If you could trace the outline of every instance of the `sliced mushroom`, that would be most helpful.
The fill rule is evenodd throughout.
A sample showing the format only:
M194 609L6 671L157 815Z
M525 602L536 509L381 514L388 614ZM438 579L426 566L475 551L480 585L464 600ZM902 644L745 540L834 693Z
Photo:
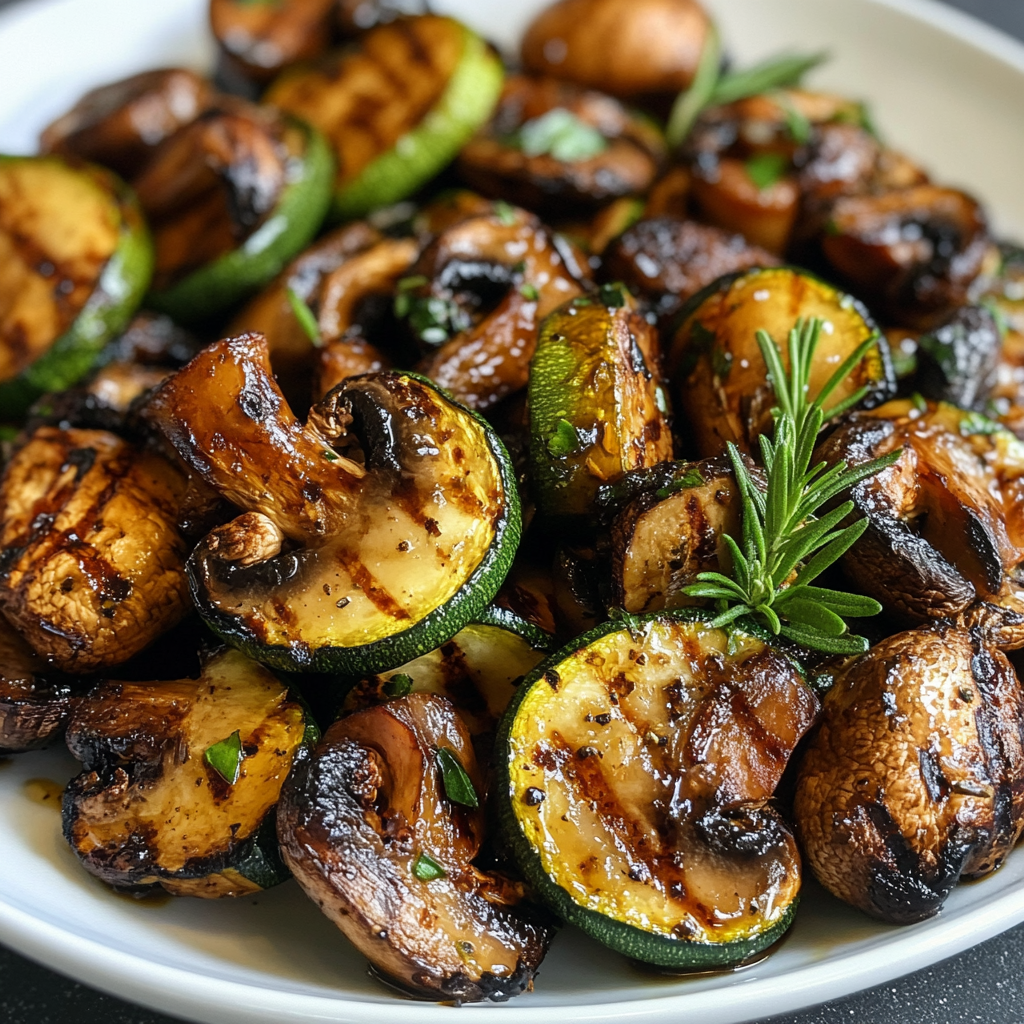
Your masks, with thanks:
M406 314L425 343L440 346L420 364L420 370L472 409L484 410L526 386L540 322L556 307L583 291L552 236L536 217L522 210L505 210L462 220L435 238L410 273L426 282L403 293L408 300ZM490 309L481 308L488 297L497 303Z
M1024 485L1024 447L1010 433L984 417L948 405L897 400L872 411L856 413L821 445L818 455L830 463L843 460L852 466L899 448L903 451L897 463L855 486L850 492L857 514L868 518L867 530L842 561L845 571L863 591L877 598L889 612L916 623L963 615L969 623L983 626L987 639L1006 649L1024 646L1024 625L1020 566L1024 560L1024 521L1020 520Z
M863 299L884 316L898 324L926 329L941 321L966 301L970 286L981 271L988 245L986 214L975 200L960 191L929 185L923 185L877 195L842 198L834 205L821 245L830 264Z
M824 700L821 722L800 764L794 811L803 850L819 881L836 896L889 923L907 924L935 915L959 879L980 877L998 868L1024 829L1024 742L1020 725L1024 704L1019 683L1005 656L960 628L940 627L900 633L881 642L842 673Z
M249 895L287 878L276 852L273 814L286 775L315 741L302 706L289 698L286 686L269 671L235 651L225 651L207 658L198 678L164 682L104 682L76 707L66 734L69 748L85 770L68 784L64 798L64 834L87 871L116 888L134 890L160 886L172 894L211 898Z
M157 254L153 290L165 290L195 270L235 250L256 232L275 206L288 181L288 157L299 154L305 142L303 133L269 108L223 100L163 143L133 185L152 229Z
M305 891L386 979L417 995L435 999L502 1001L529 989L552 934L521 902L522 886L500 875L483 872L473 865L484 837L483 782L466 728L447 699L429 694L413 694L341 719L330 728L311 758L297 765L285 787L278 815L278 830L284 859ZM439 766L439 749L458 766L462 783L457 798ZM479 806L465 806L471 794Z
M34 651L4 619L0 616L0 753L14 753L45 747L61 736L83 688L73 680L50 669L43 658Z
M964 409L986 410L997 383L1002 343L999 327L991 311L983 306L965 306L957 309L953 315L933 330L917 339L917 371L914 382L918 390L927 398L950 403Z
M603 258L603 270L607 279L621 281L657 315L660 324L667 325L688 299L723 275L756 267L766 267L778 264L777 257L765 250L751 245L740 234L730 234L718 228L672 217L657 217L641 220L627 229L610 245Z
M549 78L533 78L521 75L507 78L500 103L491 121L461 151L458 165L461 176L477 191L497 199L505 199L536 210L552 210L563 216L567 206L591 207L621 196L643 194L651 185L665 156L663 138L651 122L627 110L614 98Z
M124 662L183 617L188 606L184 566L187 549L177 524L188 483L187 473L154 452L137 448L107 431L43 426L36 430L9 462L0 485L0 608L23 637L54 666L71 673L92 671Z
M193 121L213 104L213 92L208 82L190 70L175 68L144 72L87 92L72 109L48 126L40 137L40 152L77 157L108 166L129 180L139 175L159 144Z
M259 335L245 335L209 346L151 397L146 412L196 472L244 513L205 538L190 557L189 576L196 605L214 628L267 663L286 669L359 673L388 670L442 644L491 601L506 572L519 536L518 506L508 457L486 424L417 378L397 373L368 374L345 382L314 407L305 427L294 417L272 377L266 341Z
M522 44L522 59L528 70L575 82L619 96L665 93L676 94L691 85L711 29L710 19L697 0L560 0L543 9L526 30Z

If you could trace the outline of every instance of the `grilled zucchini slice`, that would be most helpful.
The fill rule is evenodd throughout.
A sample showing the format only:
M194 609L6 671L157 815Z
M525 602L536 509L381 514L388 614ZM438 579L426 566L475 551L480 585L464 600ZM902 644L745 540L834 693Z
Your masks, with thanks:
M673 454L666 395L661 383L656 330L640 315L630 294L620 286L604 286L598 295L576 298L558 308L544 320L529 375L529 401L531 425L530 461L539 508L550 516L584 516L590 513L598 488L630 471L670 460Z
M451 401L426 381L409 374L377 373L350 379L313 407L305 427L294 417L271 374L267 345L262 335L245 335L209 346L150 399L147 411L187 462L224 497L246 512L208 535L194 551L187 566L193 598L206 621L227 640L277 669L359 675L389 670L444 644L489 604L508 571L520 534L520 515L513 470L501 442L483 420Z
M317 126L331 142L339 161L331 216L337 220L359 216L405 198L446 166L478 127L490 116L499 96L503 79L502 64L484 41L465 26L451 18L427 15L400 19L374 29L362 38L357 49L340 51L311 68L286 72L269 90L264 100Z
M88 872L118 889L139 890L160 886L171 894L211 898L251 894L283 881L288 875L277 854L274 815L282 785L291 768L317 743L318 735L302 705L290 698L286 685L261 665L230 649L208 657L198 678L164 682L103 682L78 705L68 726L67 745L85 768L64 790L63 833Z
M810 373L810 393L816 395L843 361L863 342L872 337L876 342L834 392L830 403L840 402L864 387L869 388L862 403L867 407L877 405L895 393L895 380L888 345L864 307L856 300L808 273L789 267L773 267L724 276L693 298L682 311L668 354L668 364L679 412L688 419L695 448L703 458L723 454L729 440L746 453L752 453L758 436L770 429L774 393L755 337L759 330L766 330L782 348L783 363L788 366L786 339L797 318L820 317L825 324Z
M801 881L800 859L793 833L769 803L791 752L815 718L819 703L792 662L753 634L713 629L694 615L677 611L607 623L573 642L541 665L520 685L498 732L496 793L509 843L526 878L556 913L606 944L635 959L677 969L706 969L743 961L773 944L792 923Z
M5 417L17 417L42 393L69 388L89 370L102 348L126 327L149 283L153 267L153 248L137 202L125 185L110 172L90 165L72 166L58 157L0 157L0 407Z

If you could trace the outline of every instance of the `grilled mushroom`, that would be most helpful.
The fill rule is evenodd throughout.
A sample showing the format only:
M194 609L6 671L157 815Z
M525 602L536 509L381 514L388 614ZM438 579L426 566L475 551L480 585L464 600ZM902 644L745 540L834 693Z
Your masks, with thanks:
M423 282L402 292L402 308L423 343L440 347L420 364L420 370L472 409L484 410L526 386L540 322L558 305L582 293L580 284L548 231L535 216L523 210L503 210L459 221L436 238L412 269L410 285L418 278Z
M283 669L359 673L385 671L439 646L487 606L502 581L519 538L519 510L509 460L496 436L483 422L420 379L397 373L370 374L345 382L314 407L305 427L294 417L272 377L265 340L259 335L245 335L209 346L151 397L146 411L192 468L244 513L202 540L189 561L189 576L195 602L212 627L265 662Z
M522 42L522 58L527 70L560 78L623 97L650 94L675 94L690 86L711 29L710 18L696 0L560 0L543 9L527 29Z
M213 104L213 92L208 82L190 70L173 68L145 72L92 90L84 95L74 107L47 127L40 137L40 152L77 157L105 165L129 180L139 175L159 144L193 121Z
M63 815L64 835L88 871L118 889L139 890L159 885L172 894L209 898L246 895L271 886L287 877L276 851L273 814L285 776L317 739L302 707L288 697L287 688L271 672L233 650L208 657L198 678L166 682L104 682L76 707L67 731L68 747L85 768L65 790Z
M794 812L804 852L819 881L836 896L887 922L905 924L935 915L958 879L980 877L996 869L1015 844L1024 826L1024 746L1020 724L1024 703L1019 683L1005 656L960 628L940 627L900 633L881 642L842 674L824 700L821 722L800 765Z
M917 371L914 382L925 397L950 403L964 409L985 410L999 379L999 366L1002 344L999 327L991 311L983 306L965 306L959 308L943 323L917 340Z
M603 257L603 269L606 279L623 281L638 299L647 304L657 316L660 324L667 325L687 300L722 276L755 267L768 267L778 263L777 257L765 250L747 243L742 235L728 233L718 228L672 217L656 217L638 221L622 233L608 248Z
M552 933L521 904L522 886L497 874L483 872L473 865L484 837L483 782L466 729L446 698L418 693L351 715L332 725L311 758L297 765L284 789L278 815L278 829L283 856L301 886L385 978L416 995L461 1001L504 1000L530 988Z
M966 301L969 288L981 271L989 240L985 213L976 201L960 191L929 185L923 185L873 196L847 197L835 202L821 246L830 264L862 298L886 318L900 325L926 329L938 323Z
M1024 447L1010 433L984 417L949 405L898 400L873 410L854 414L821 445L818 455L830 463L844 460L852 466L901 447L902 455L893 466L854 486L850 494L858 515L869 519L866 532L843 559L844 570L864 592L876 597L888 611L914 623L959 616L981 628L990 641L1004 648L1024 647L1024 572L1024 524L1021 520L1021 494L1024 487Z
M184 616L188 605L184 568L186 545L176 523L188 488L187 473L154 452L142 450L106 431L44 426L37 429L7 464L0 488L0 608L23 637L54 666L71 673L92 671L124 662Z
M62 734L82 688L71 679L48 668L44 659L31 649L12 627L0 616L0 752L7 754L45 747Z
M487 196L512 201L529 208L551 210L565 216L566 207L590 207L623 196L643 193L651 186L665 154L661 135L651 122L631 112L609 96L552 79L515 76L508 79L493 119L460 151L459 172L471 186Z

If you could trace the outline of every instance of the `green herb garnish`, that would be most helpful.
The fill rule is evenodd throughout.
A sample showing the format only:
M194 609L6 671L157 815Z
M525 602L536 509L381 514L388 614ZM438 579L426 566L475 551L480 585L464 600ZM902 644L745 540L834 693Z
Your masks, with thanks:
M578 437L574 426L567 419L560 419L553 434L548 438L547 447L550 454L555 457L564 457L575 451L578 445Z
M286 296L290 306L298 322L314 346L319 348L324 344L316 316L307 303L291 286L286 286Z
M959 431L961 436L986 435L991 435L1002 432L1005 428L997 422L977 412L967 412L959 421Z
M409 675L402 673L397 673L389 678L384 684L383 689L384 694L389 698L398 698L406 696L411 692L414 680Z
M417 879L423 881L430 881L446 877L446 871L428 852L422 851L413 863L412 872Z
M204 753L204 761L230 785L236 784L239 776L241 762L243 758L239 731L237 730L228 737L208 747Z
M568 163L582 161L600 155L608 149L608 142L598 129L583 121L569 110L561 107L555 107L544 114L523 124L512 137L511 144L522 150L529 158L547 154L559 161Z
M679 146L686 138L702 110L711 105L726 104L781 88L798 84L806 73L827 59L827 55L822 53L810 55L787 55L769 59L745 70L721 73L721 50L717 34L711 32L707 40L696 75L689 89L680 94L673 107L666 131L666 139L672 148Z
M450 748L440 747L436 753L436 757L446 795L454 803L471 808L477 808L480 802L474 786L457 755Z
M499 222L504 226L512 226L516 223L517 217L514 207L505 201L499 199L494 201L492 205L494 215Z
M813 132L813 128L810 121L796 106L788 95L784 92L779 91L772 94L772 98L782 110L790 136L797 145L806 145L810 142Z
M843 362L813 400L808 397L810 372L823 323L817 318L797 321L788 338L789 372L784 369L780 349L764 330L756 334L778 405L773 409L774 437L761 436L760 443L767 479L767 491L759 491L737 447L730 441L728 449L742 503L742 544L729 535L722 536L731 556L731 577L719 572L701 573L685 594L716 601L718 614L711 625L721 627L743 616L806 647L836 654L859 654L868 648L866 639L849 634L844 618L872 616L882 609L872 598L811 586L811 582L855 544L868 525L865 518L844 527L839 526L855 508L850 500L819 516L818 511L839 493L897 461L900 450L851 469L843 461L827 469L824 463L811 467L814 445L823 423L858 404L867 392L866 386L825 411L823 404L878 340L869 337Z
M764 191L777 183L785 176L789 161L783 154L770 152L766 152L755 155L746 161L744 166L747 176L759 190Z
M537 287L531 283L527 282L519 286L519 293L529 301L536 302L539 298L539 293Z
M17 427L5 425L0 425L0 442L11 441L16 439L20 431Z

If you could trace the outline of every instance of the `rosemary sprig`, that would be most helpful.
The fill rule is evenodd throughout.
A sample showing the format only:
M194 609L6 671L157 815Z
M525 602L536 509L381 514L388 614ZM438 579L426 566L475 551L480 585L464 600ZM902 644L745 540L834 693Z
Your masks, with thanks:
M730 442L728 449L742 504L742 535L739 541L728 535L722 537L731 557L731 577L721 572L703 572L685 591L688 595L716 601L718 614L712 624L719 627L745 616L803 646L835 654L859 654L869 646L864 638L849 634L844 619L871 616L881 611L881 604L870 598L814 586L810 584L856 542L868 525L864 518L842 528L841 524L855 508L850 500L819 516L817 511L843 491L897 461L900 450L850 469L844 461L829 468L823 463L810 467L815 443L823 423L859 403L867 391L863 388L826 410L823 404L860 361L877 338L866 339L837 369L814 400L808 397L810 370L823 325L821 319L798 320L788 337L789 371L784 368L779 347L767 332L759 331L756 337L778 400L773 411L774 437L761 436L760 445L767 478L767 490L759 490L738 449Z
M744 98L799 84L803 75L826 60L828 55L822 53L807 55L786 55L766 60L747 69L721 73L721 43L716 31L712 28L706 41L694 79L690 87L678 96L672 108L666 130L666 141L674 149L684 141L702 110L709 106L731 103Z

